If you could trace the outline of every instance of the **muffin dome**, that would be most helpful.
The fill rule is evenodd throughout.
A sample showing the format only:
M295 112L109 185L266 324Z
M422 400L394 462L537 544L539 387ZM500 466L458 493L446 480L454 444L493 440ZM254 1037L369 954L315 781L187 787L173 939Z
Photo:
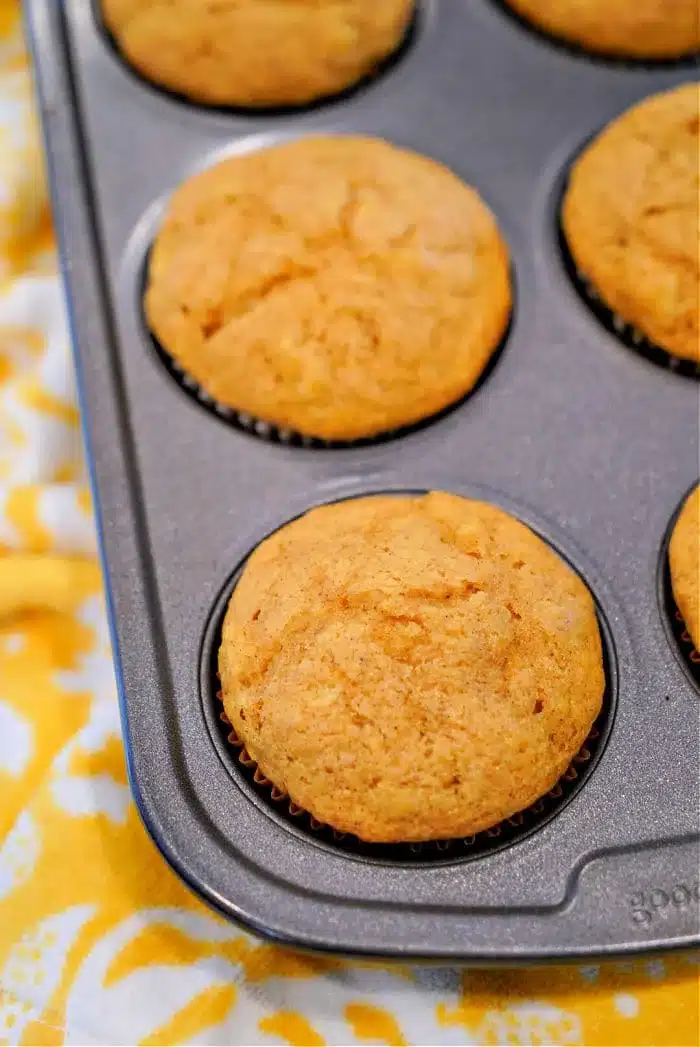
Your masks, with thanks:
M542 30L592 52L639 59L672 59L691 54L700 48L700 10L697 0L505 0L515 11Z
M162 347L217 402L266 422L312 437L342 441L370 437L421 421L456 402L473 388L503 338L512 308L508 253L492 214L473 189L440 164L377 139L337 136L305 138L227 160L190 179L175 193L152 250L145 304L149 326Z
M666 352L691 361L700 362L700 257L698 246L700 191L699 139L700 85L693 83L644 100L611 123L574 163L563 205L562 220L567 243L578 270L613 311Z
M413 0L346 0L342 3L313 0L168 0L101 0L104 21L125 59L149 81L204 104L260 108L304 104L341 92L370 74L401 44L413 14Z
M418 841L472 835L527 807L555 784L581 746L601 708L605 684L600 636L593 601L583 581L528 527L492 505L440 492L421 496L375 496L317 508L271 535L250 557L231 598L223 626L219 662L224 708L237 734L266 778L320 821L371 842Z

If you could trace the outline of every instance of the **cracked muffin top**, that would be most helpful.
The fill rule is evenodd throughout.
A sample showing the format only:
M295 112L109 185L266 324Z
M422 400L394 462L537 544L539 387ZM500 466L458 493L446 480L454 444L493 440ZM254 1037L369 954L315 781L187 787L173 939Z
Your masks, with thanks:
M616 119L588 146L573 166L563 206L562 219L565 236L577 268L616 314L643 333L652 343L679 357L700 362L699 153L700 85L692 83L646 99Z
M377 139L338 136L304 138L226 160L189 180L175 193L153 248L145 303L149 325L162 346L216 401L280 427L325 440L349 440L376 435L426 419L463 397L476 383L507 328L511 305L508 253L492 215L474 190L440 164Z
M515 11L544 31L591 51L615 56L642 59L672 59L688 55L700 48L700 7L697 0L505 0Z
M269 107L306 104L342 91L371 74L400 45L413 15L413 0L209 0L100 0L104 22L126 60L148 80L200 103L226 106Z
M600 634L592 598L581 578L526 526L493 505L435 491L425 496L373 496L316 508L274 533L252 552L233 594L224 620L219 662L224 709L241 741L268 780L321 822L370 842L409 842L472 835L529 806L557 782L586 738L600 710L605 685Z
M696 649L700 650L700 487L695 487L684 503L671 536L669 547L669 562L673 594L685 625Z

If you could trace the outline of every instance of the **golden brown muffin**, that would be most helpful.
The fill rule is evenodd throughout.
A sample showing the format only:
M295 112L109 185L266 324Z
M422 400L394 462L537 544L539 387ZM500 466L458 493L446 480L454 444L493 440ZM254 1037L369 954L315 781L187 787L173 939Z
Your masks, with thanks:
M219 665L225 711L240 739L269 780L318 820L372 842L418 841L472 835L527 807L555 784L581 746L601 708L605 684L600 636L593 601L581 579L526 526L494 506L444 493L421 496L376 496L317 508L273 534L254 551L233 594L224 620Z
M696 649L700 649L700 487L696 487L688 497L679 515L671 537L669 548L669 560L673 595L686 627Z
M688 55L700 48L700 3L696 0L505 0L516 12L542 30L593 52L642 59L670 59Z
M694 83L646 99L615 120L585 150L573 166L563 205L562 221L566 239L577 268L614 312L667 352L695 362L700 361L699 298L700 285L699 218L699 135L700 88Z
M508 253L492 215L475 191L440 164L377 139L338 136L305 138L227 160L187 181L175 194L153 247L145 305L150 327L165 350L219 402L273 424L326 440L349 440L371 436L422 420L455 402L473 388L505 332L511 307Z
M101 0L104 21L128 62L150 81L204 104L264 107L304 104L340 92L372 73L401 43L413 14L413 0L209 0Z

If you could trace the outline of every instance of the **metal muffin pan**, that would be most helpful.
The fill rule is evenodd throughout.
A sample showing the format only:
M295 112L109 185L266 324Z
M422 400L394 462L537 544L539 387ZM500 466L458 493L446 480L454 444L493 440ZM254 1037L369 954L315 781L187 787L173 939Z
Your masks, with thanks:
M668 621L663 574L667 529L681 499L698 477L698 383L644 359L605 329L571 284L558 245L557 211L569 159L589 136L634 101L696 75L687 64L652 66L608 62L574 54L524 29L489 0L423 0L410 47L381 76L340 100L303 111L257 115L192 106L149 86L129 71L104 37L88 0L26 0L27 20L33 42L108 585L123 721L132 787L149 832L181 877L220 911L277 940L302 947L360 954L474 963L552 960L694 945L700 941L700 823L697 770L700 729L697 687ZM517 839L474 856L411 861L348 852L271 812L222 749L212 727L212 616L235 571L260 538L313 504L372 491L441 488L489 498L527 521L575 566L595 594L608 650L609 714L598 763L555 815ZM342 450L288 446L227 426L182 389L157 356L142 320L141 295L144 262L169 192L187 176L224 155L291 135L355 131L382 136L445 162L479 190L494 210L511 249L518 296L511 331L497 364L475 394L436 421L389 441Z

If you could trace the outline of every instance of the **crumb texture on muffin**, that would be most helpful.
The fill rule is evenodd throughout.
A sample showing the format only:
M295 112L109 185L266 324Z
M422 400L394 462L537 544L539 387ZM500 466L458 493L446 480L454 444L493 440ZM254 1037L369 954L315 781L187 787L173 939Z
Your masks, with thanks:
M304 104L343 91L373 72L401 43L411 20L414 0L236 0L100 0L104 21L128 62L150 81L204 104L262 107Z
M669 547L669 562L673 595L686 627L696 649L700 649L700 487L696 487L686 499L671 536Z
M504 0L519 14L542 30L585 49L603 54L641 59L673 59L691 54L700 48L700 6L697 0Z
M152 250L145 304L149 325L162 346L215 400L263 420L317 438L347 440L375 435L422 420L454 403L473 388L504 334L510 316L511 298L508 254L494 218L477 193L441 164L375 138L333 136L305 138L227 160L190 179L175 193Z
M601 708L605 685L601 641L593 599L579 576L522 523L490 504L436 492L423 496L374 496L317 508L273 534L249 558L225 615L219 659L223 703L229 720L263 773L296 803L324 823L370 842L418 841L472 835L527 807L555 784L585 740Z
M692 83L646 99L612 122L590 145L573 165L562 211L563 230L576 266L614 312L642 332L650 341L671 354L696 362L700 361L699 295L700 291L699 222L699 137L700 85Z

